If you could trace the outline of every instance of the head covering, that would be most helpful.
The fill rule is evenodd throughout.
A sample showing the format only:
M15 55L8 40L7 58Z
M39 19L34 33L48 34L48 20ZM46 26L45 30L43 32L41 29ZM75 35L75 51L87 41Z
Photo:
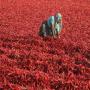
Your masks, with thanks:
M62 15L60 13L56 13L55 18L56 18L56 22L57 21L62 19Z

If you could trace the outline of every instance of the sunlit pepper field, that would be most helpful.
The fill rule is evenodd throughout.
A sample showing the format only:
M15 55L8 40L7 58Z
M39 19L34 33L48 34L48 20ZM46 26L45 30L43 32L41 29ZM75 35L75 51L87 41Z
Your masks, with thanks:
M90 0L0 0L0 90L90 90ZM54 13L59 12L62 14L63 28L60 34L60 38L55 38L55 39L51 37L43 38L38 35L39 30L42 22L45 20L47 20L50 16L56 14Z

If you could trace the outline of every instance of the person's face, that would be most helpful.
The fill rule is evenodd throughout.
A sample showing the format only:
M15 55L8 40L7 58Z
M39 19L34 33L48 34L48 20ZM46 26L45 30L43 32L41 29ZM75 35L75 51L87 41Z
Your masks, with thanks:
M61 21L62 20L57 20L57 23L60 23Z

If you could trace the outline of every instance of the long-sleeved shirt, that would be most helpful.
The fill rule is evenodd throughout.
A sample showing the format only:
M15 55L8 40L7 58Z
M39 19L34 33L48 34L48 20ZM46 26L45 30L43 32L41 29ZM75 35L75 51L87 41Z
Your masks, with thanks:
M54 25L56 30L59 32L61 32L62 27L62 23L59 23L55 22L55 17L54 16L50 16L48 20L47 21L48 26L51 27L49 26Z

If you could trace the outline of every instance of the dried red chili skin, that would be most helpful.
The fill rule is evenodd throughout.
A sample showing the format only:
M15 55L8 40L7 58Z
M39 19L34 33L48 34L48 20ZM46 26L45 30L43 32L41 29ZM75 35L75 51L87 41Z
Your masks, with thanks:
M89 21L90 15L90 1L88 0L76 0L36 0L0 0L0 90L90 90L90 29L89 31L90 25L90 19ZM56 38L54 39L51 37L41 38L38 34L41 24L44 20L48 20L49 16L56 14L54 13L59 12L62 14L63 27L64 26L61 33L60 34L60 38Z

